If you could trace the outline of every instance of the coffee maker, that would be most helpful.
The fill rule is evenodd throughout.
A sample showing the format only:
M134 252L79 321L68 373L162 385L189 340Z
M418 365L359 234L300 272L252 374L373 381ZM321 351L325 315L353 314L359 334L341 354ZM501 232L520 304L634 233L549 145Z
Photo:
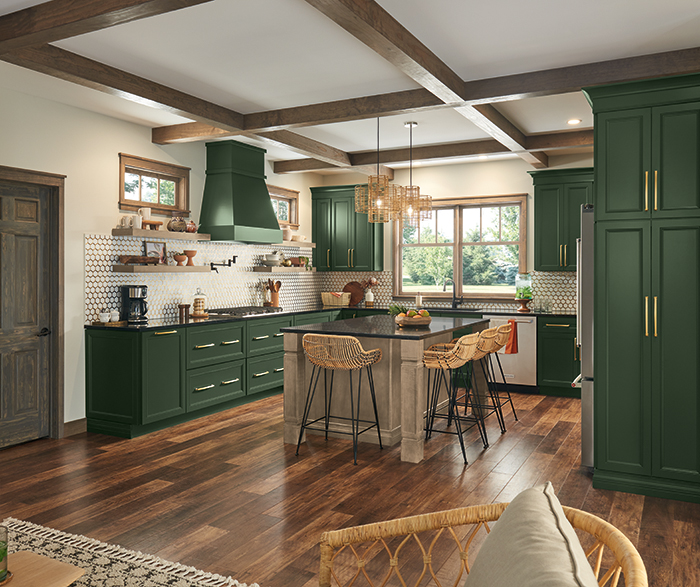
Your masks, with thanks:
M146 300L147 294L147 286L143 285L128 285L121 287L122 309L122 318L127 320L129 324L147 324L148 320L147 315L147 304Z

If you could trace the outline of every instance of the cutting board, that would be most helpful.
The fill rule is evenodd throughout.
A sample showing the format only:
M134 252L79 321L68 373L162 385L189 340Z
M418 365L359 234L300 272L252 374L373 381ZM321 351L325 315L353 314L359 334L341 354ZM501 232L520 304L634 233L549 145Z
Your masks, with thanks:
M351 294L349 304L349 306L353 307L357 305L364 297L364 290L359 282L353 281L345 285L342 291L344 292L348 292Z

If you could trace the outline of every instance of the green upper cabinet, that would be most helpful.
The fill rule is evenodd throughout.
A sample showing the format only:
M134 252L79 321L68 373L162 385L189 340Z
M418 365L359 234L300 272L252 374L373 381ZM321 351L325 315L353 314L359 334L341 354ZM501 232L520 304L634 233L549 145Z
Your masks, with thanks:
M343 186L319 187L312 188L312 240L317 244L314 253L314 266L320 271L328 270L339 271L381 271L383 267L383 224L369 223L367 215L354 212L354 184Z
M538 171L529 172L533 179L534 186L535 226L535 271L576 271L576 240L580 235L580 209L582 204L593 203L593 168L574 168L569 169Z
M610 220L678 217L684 215L700 216L700 75L692 75L590 88L584 90L592 106L595 116L595 140L596 220Z

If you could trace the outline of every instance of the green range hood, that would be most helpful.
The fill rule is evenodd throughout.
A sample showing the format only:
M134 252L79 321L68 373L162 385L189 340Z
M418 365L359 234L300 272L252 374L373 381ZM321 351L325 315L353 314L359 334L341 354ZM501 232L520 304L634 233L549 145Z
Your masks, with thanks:
M276 217L265 181L264 166L266 150L231 140L206 143L206 177L200 219L200 232L210 234L213 241L234 241L248 243L282 243L282 233Z

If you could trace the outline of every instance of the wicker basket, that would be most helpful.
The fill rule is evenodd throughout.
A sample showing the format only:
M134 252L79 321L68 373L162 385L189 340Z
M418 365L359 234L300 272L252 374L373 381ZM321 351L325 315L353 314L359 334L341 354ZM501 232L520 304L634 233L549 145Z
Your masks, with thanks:
M322 302L323 306L338 307L348 307L349 305L351 295L350 292L343 292L340 297L335 296L330 292L321 292Z

